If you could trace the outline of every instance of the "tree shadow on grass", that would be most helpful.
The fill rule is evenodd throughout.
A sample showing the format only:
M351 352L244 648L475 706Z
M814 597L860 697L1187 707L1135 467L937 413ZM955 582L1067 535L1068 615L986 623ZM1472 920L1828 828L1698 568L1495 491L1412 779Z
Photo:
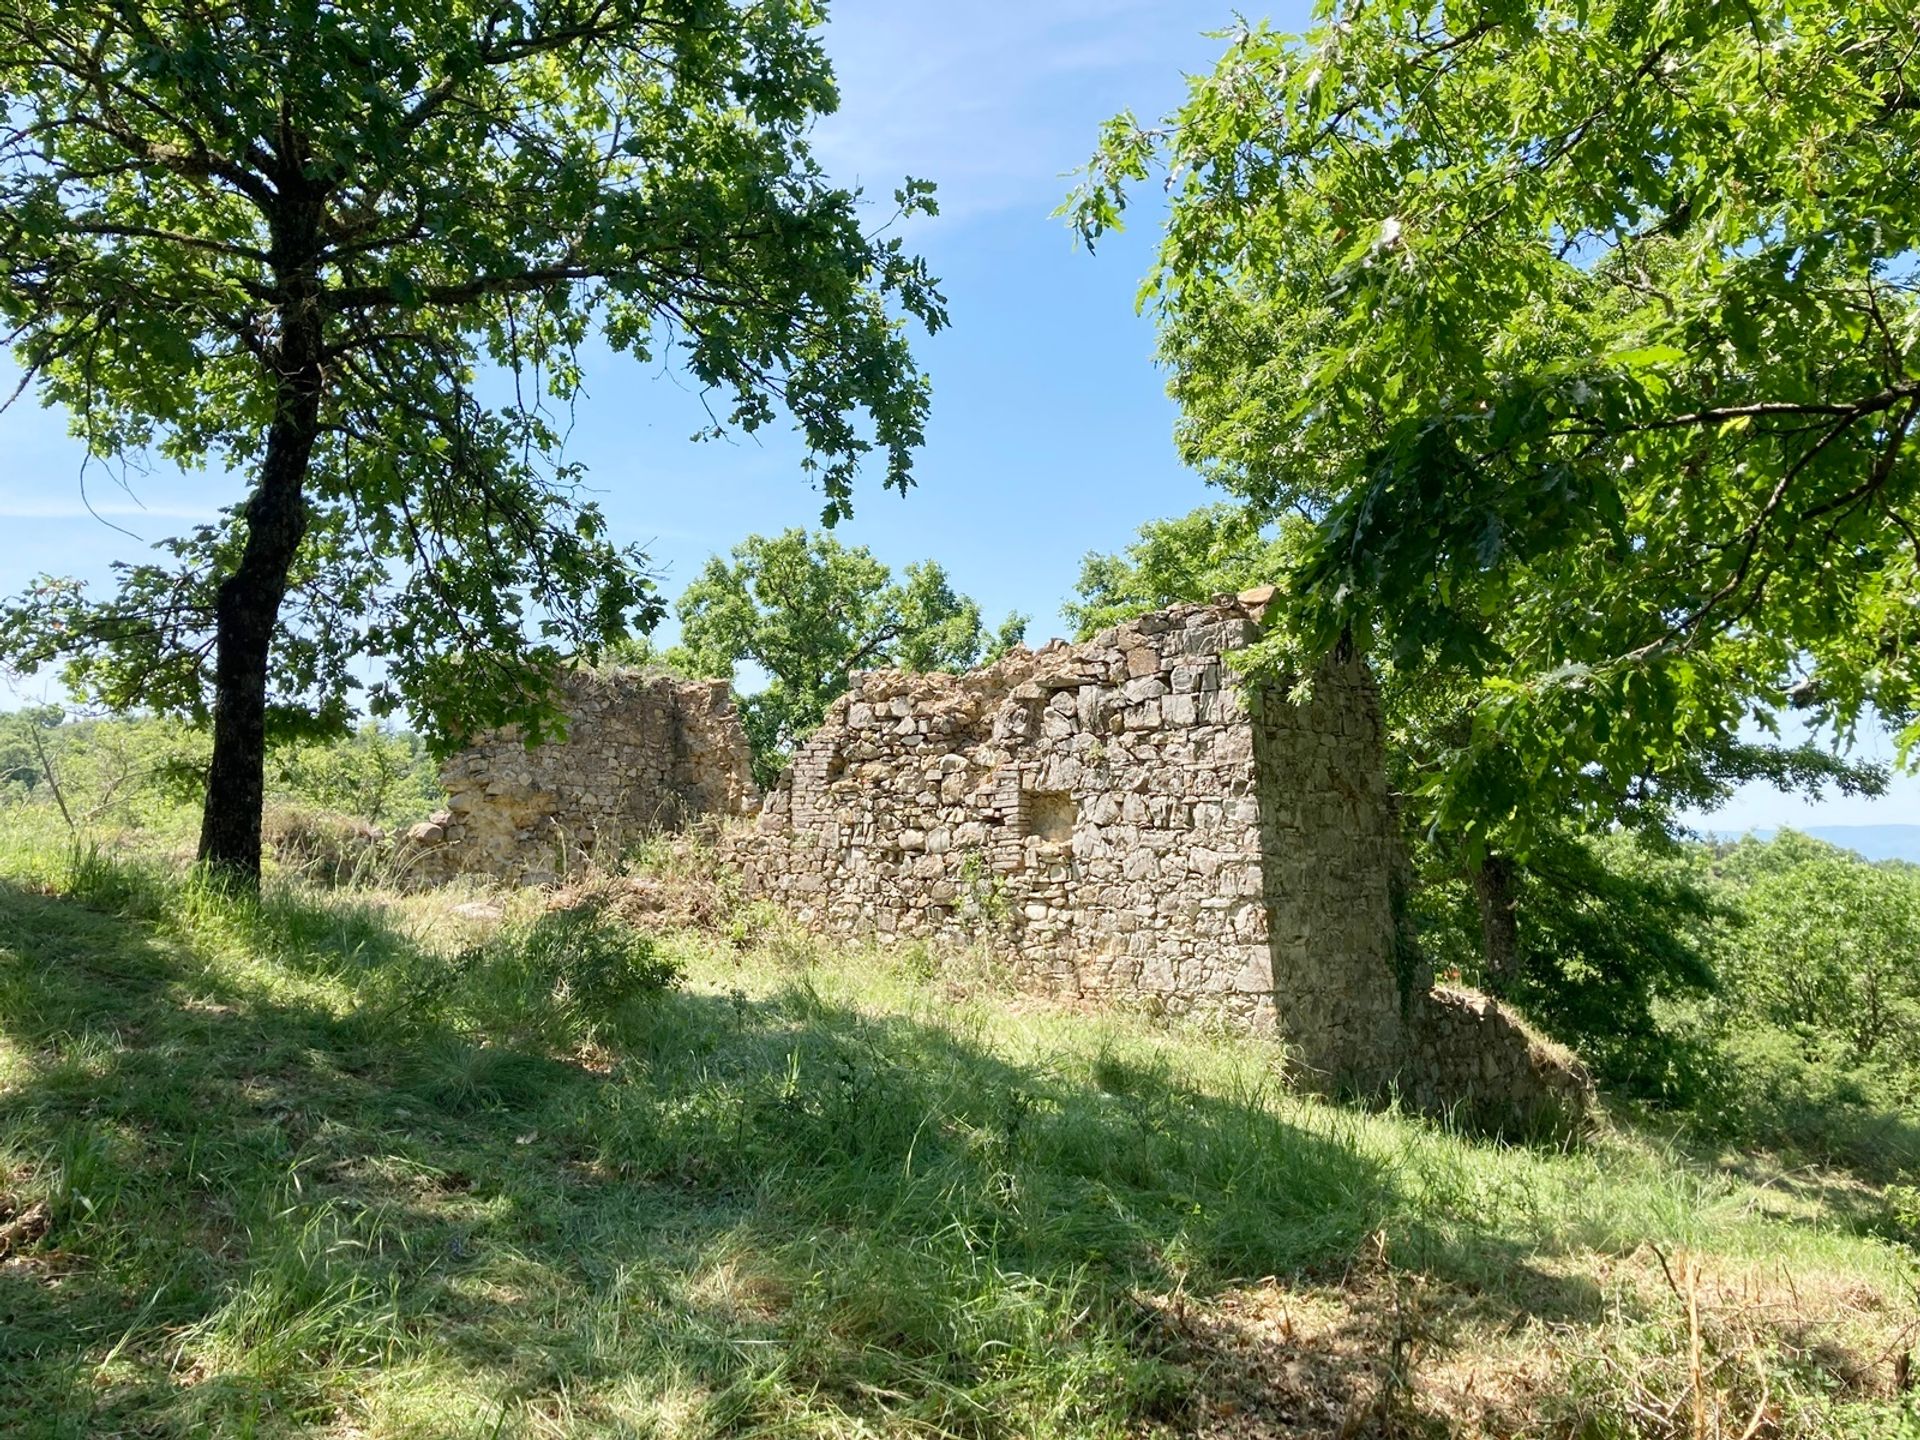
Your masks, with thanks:
M1193 1401L1190 1357L1168 1335L1154 1297L1209 1294L1239 1278L1343 1275L1383 1224L1414 1225L1395 1175L1355 1142L1355 1117L1329 1106L1276 1114L1263 1095L1208 1095L1161 1066L1104 1055L1087 1072L1002 1059L952 1024L867 1014L827 999L803 975L766 999L678 992L629 1003L605 1043L571 1058L500 1044L409 1005L390 975L445 967L372 915L283 907L271 964L224 958L156 926L0 884L0 1197L49 1207L48 1233L0 1264L0 1427L47 1435L253 1433L421 1414L431 1434L514 1433L523 1423L593 1434L634 1415L678 1415L690 1433L827 1430L842 1421L964 1435L1072 1433L1182 1418ZM1442 1270L1527 1272L1525 1248L1488 1231L1426 1247ZM1358 1344L1325 1368L1322 1400L1357 1412L1374 1403L1382 1356ZM1593 1311L1591 1287L1544 1275L1501 1291L1555 1315Z

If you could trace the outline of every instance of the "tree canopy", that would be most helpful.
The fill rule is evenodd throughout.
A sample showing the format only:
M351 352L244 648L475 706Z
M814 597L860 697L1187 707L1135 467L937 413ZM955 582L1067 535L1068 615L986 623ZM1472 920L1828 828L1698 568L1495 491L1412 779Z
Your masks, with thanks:
M1253 506L1217 502L1179 517L1149 521L1139 527L1135 540L1117 554L1087 553L1076 586L1076 598L1068 600L1062 609L1080 640L1139 615L1174 603L1202 603L1220 594L1233 594L1275 580L1290 571L1303 539L1304 521L1278 526L1266 523Z
M32 395L66 409L93 459L121 461L145 451L246 476L244 499L121 573L111 595L46 578L0 617L0 656L25 669L64 658L75 689L115 708L145 707L211 721L214 738L201 857L245 874L257 873L264 748L270 735L347 727L363 675L375 714L404 707L440 741L502 721L545 727L549 668L661 613L640 554L614 537L562 449L590 338L644 363L677 365L710 399L714 433L794 419L829 521L848 514L857 467L877 452L886 484L905 490L929 399L903 324L943 324L942 299L922 264L812 158L807 128L837 103L816 4L766 0L218 0L196 5L20 0L0 15L0 322ZM930 187L908 180L894 211L931 209Z
M1729 852L1717 867L1723 877L1743 887L1742 925L1729 937L1728 979L1755 1017L1795 1035L1810 1056L1854 1065L1897 1062L1910 1090L1920 1076L1920 971L1913 962L1920 949L1920 868L1900 863L1871 864L1844 850L1788 831L1766 846L1749 841Z
M967 669L1021 641L1027 617L1011 615L990 632L975 601L955 592L942 566L930 560L906 566L899 581L867 548L845 546L832 536L791 529L776 536L751 536L732 551L730 560L714 557L677 602L683 644L667 656L670 666L688 673L735 678L742 666L754 666L765 678L764 687L743 696L741 708L761 785L770 784L793 745L820 723L830 702L845 692L855 670L890 666L915 671Z
M1267 516L1298 512L1313 528L1283 587L1290 609L1260 658L1281 670L1343 641L1460 698L1414 788L1425 817L1482 848L1494 839L1523 854L1567 815L1598 825L1638 798L1699 783L1698 760L1792 704L1843 739L1879 714L1920 744L1920 344L1913 257L1920 222L1920 62L1910 5L1883 0L1526 0L1444 4L1331 4L1305 38L1240 26L1217 67L1162 124L1114 119L1070 210L1089 242L1120 223L1130 192L1162 165L1171 205L1158 263L1142 296L1157 314L1187 458Z
M64 721L64 712L57 706L29 706L0 715L0 788L14 785L31 792L47 779L45 732L55 729Z
M1468 677L1423 663L1399 664L1376 658L1390 783L1401 796L1408 851L1422 884L1406 919L1434 967L1515 1000L1556 1037L1576 1042L1618 1079L1655 1028L1654 1001L1707 986L1713 978L1697 936L1709 907L1706 897L1670 853L1688 809L1710 810L1746 781L1813 793L1829 783L1848 793L1878 793L1886 777L1874 766L1854 764L1811 742L1784 746L1722 731L1698 740L1663 769L1658 786L1630 785L1604 810L1582 810L1552 786L1518 792L1513 811L1476 833L1438 813L1425 793L1428 777L1445 766L1472 725L1477 689ZM1136 540L1117 555L1088 554L1069 613L1082 637L1147 610L1267 583L1288 573L1314 538L1312 524L1297 514L1263 525L1257 505L1221 503L1141 526ZM1300 645L1281 607L1275 649Z

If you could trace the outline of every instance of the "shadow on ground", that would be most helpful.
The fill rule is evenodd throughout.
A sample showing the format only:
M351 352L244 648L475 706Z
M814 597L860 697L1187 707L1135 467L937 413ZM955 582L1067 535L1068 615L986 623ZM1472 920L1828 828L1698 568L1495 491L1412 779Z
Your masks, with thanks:
M1004 1061L955 1023L874 1018L827 999L801 974L767 998L672 992L628 1003L606 1042L568 1058L503 1043L406 1005L407 988L373 983L384 969L428 963L377 919L306 911L298 941L261 963L163 925L0 884L0 1198L47 1206L46 1234L0 1261L0 1429L40 1435L271 1433L422 1415L423 1433L599 1433L614 1415L679 1416L688 1433L809 1433L853 1425L987 1436L1194 1423L1196 1345L1167 1302L1275 1274L1336 1282L1367 1267L1380 1226L1409 1213L1392 1174L1354 1143L1350 1115L1309 1106L1282 1120L1259 1094L1225 1100L1141 1059L1104 1054L1086 1071ZM1272 1433L1316 1434L1324 1416L1380 1414L1389 1341L1369 1321L1317 1360L1310 1387L1263 1389ZM1442 1281L1531 1270L1524 1248L1487 1231L1420 1250ZM1593 1314L1601 1301L1590 1285L1537 1272L1484 1302L1557 1319Z

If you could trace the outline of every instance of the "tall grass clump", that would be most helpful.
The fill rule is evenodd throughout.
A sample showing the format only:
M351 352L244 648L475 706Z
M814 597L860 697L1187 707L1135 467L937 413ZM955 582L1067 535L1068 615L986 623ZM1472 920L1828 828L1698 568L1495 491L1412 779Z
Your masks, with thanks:
M348 1213L332 1202L308 1203L294 1193L283 1193L276 1208L256 1221L247 1263L218 1305L181 1336L182 1351L194 1354L202 1372L187 1413L210 1429L279 1428L271 1422L325 1421L337 1413L338 1398L366 1374L405 1360L418 1343L410 1333L400 1292L406 1281L404 1257L388 1252L396 1239L376 1218Z
M95 842L75 842L41 864L36 874L47 888L99 911L147 923L204 959L237 967L278 988L306 987L315 999L388 1032L398 1041L436 1029L481 1042L568 1054L616 1035L640 1004L677 983L677 968L652 938L591 903L516 914L493 928L479 943L458 947L421 940L396 923L391 896L364 892L319 893L281 878L247 893L198 868L180 870L152 857L114 854Z
M616 1038L634 1021L634 1010L673 986L679 977L675 965L658 953L653 939L594 907L582 905L509 922L481 943L446 957L426 960L401 977L403 988L398 998L407 1014L508 1044L565 1053Z

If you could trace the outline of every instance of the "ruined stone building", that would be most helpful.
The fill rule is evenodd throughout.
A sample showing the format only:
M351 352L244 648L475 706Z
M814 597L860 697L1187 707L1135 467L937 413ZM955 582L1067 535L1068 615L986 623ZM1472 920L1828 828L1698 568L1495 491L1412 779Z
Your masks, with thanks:
M1312 1066L1338 1073L1385 1043L1398 1010L1392 967L1394 840L1371 688L1358 666L1328 667L1306 705L1251 705L1223 659L1252 636L1253 622L1239 605L1186 607L1146 617L1086 644L1022 652L969 675L866 673L797 754L744 850L752 886L830 931L966 938L988 917L1009 930L1008 960L1024 980L1058 994L1154 997L1169 1009L1218 1008L1260 1027L1282 1026Z
M594 855L615 856L650 833L679 830L696 817L732 817L751 813L758 805L747 744L725 682L686 682L633 670L577 671L562 678L560 704L569 719L566 741L528 749L514 730L491 734L450 759L441 771L448 806L427 825L413 828L406 864L413 879L433 882L464 871L530 885L551 882Z
M865 672L832 708L752 820L723 828L721 842L752 893L829 933L990 945L1025 985L1059 995L1149 1001L1170 1012L1213 1011L1284 1039L1306 1079L1325 1090L1398 1088L1416 1103L1530 1111L1581 1105L1585 1078L1487 1000L1430 988L1398 926L1404 872L1373 682L1358 662L1326 663L1296 697L1241 684L1228 657L1256 634L1261 595L1152 613L1076 646L1059 642L963 675ZM618 847L649 830L754 810L744 739L724 688L630 675L571 682L569 740L530 752L506 736L450 763L450 805L428 863L525 879L549 878L570 854Z

